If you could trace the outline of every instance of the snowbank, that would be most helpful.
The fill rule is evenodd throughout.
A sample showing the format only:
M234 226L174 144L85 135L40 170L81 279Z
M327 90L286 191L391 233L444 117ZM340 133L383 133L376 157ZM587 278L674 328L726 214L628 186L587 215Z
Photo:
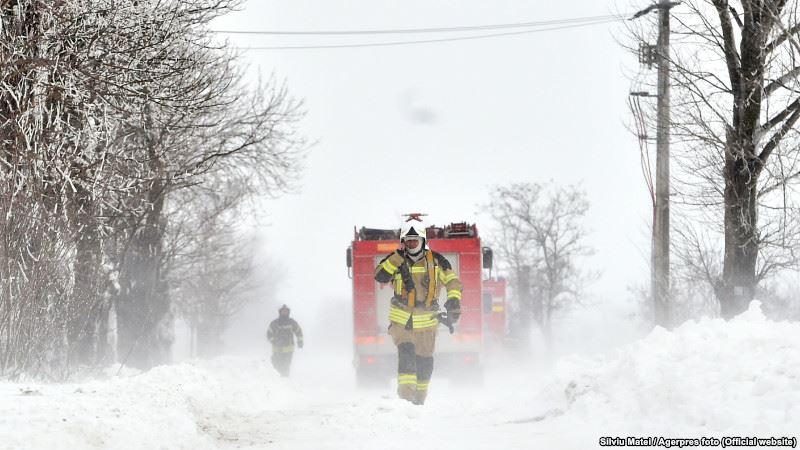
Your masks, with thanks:
M0 449L106 449L218 449L212 423L205 423L205 414L222 414L231 409L242 411L262 409L265 403L281 406L287 399L275 394L276 386L287 382L277 378L270 367L258 360L231 360L224 358L208 362L197 362L158 367L140 375L66 385L0 383Z
M352 385L353 372L346 355L311 351L298 355L291 379L280 379L265 359L227 358L159 367L145 373L78 384L16 384L0 382L0 450L9 449L251 449L359 449L457 448L464 450L492 448L599 449L599 437L658 436L674 438L744 436L771 437L792 436L800 430L800 324L768 321L755 302L747 313L729 322L707 319L685 324L671 332L657 329L643 339L606 356L591 359L575 357L562 359L550 374L543 374L519 361L489 370L484 386L464 386L434 375L428 401L423 408L396 399L392 385L377 391L356 391Z
M584 436L650 436L659 435L671 437L732 436L794 436L800 429L800 324L767 320L761 312L759 302L754 301L748 311L728 322L718 319L705 319L684 324L671 332L658 328L643 339L612 354L592 359L580 358L565 358L558 363L551 378L539 395L539 404L565 413L552 421L565 426L580 421Z

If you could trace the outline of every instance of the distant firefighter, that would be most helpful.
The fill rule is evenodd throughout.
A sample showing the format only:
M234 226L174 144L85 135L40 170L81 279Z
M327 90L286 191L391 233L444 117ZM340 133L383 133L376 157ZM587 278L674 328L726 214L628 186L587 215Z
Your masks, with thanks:
M279 317L271 322L267 331L267 339L272 345L272 355L271 360L273 365L282 377L288 377L289 375L295 344L295 335L297 338L297 346L303 349L303 335L302 330L298 323L293 319L289 317L291 311L284 303L279 310Z

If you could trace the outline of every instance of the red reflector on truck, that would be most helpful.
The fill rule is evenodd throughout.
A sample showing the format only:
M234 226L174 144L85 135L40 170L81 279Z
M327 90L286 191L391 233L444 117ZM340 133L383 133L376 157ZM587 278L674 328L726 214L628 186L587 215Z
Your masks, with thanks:
M366 345L383 344L384 342L384 336L356 336L355 339L356 344L368 344Z
M454 335L454 340L464 342L479 342L481 339L481 333L459 333Z
M377 251L380 252L391 252L397 249L399 245L398 246L398 242L394 242L384 243L382 242L377 244Z

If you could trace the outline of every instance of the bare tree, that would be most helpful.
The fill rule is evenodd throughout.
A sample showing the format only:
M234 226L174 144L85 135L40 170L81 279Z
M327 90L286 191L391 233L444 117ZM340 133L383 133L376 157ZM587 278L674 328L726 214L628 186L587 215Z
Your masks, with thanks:
M178 313L187 320L191 331L192 356L215 356L222 348L221 336L228 326L230 318L252 300L260 283L255 279L256 273L254 260L257 249L254 238L242 236L247 232L239 225L248 216L242 207L248 204L242 201L250 194L244 186L223 188L212 184L201 190L197 189L187 190L179 196L180 202L171 212L169 233L167 241L173 254L165 261L167 276L173 291Z
M212 182L221 177L235 178L245 189L245 196L280 194L296 176L301 141L293 133L298 107L272 79L251 95L235 54L214 41L208 22L238 5L240 0L116 0L43 2L38 0L0 1L0 172L0 229L4 237L0 255L4 288L0 293L0 348L4 356L0 370L7 373L101 363L114 356L106 338L113 328L117 334L117 356L142 369L168 360L172 311L169 282L163 269L169 265L168 236L170 200L179 201L179 191L230 187Z
M798 205L791 199L800 171L800 154L795 126L800 116L800 98L798 85L800 46L796 37L800 30L797 1L775 0L730 2L726 0L688 0L672 10L673 22L672 78L674 154L679 168L673 177L680 213L692 220L707 220L706 233L719 235L718 241L721 248L721 273L709 274L723 317L729 318L744 310L756 291L757 285L772 273L798 264L795 253L800 235L796 220ZM653 24L645 21L631 29L637 43L652 40Z
M592 250L583 243L586 233L581 224L589 206L585 193L575 186L564 187L548 186L532 183L514 183L507 186L493 188L487 208L495 221L495 237L492 242L502 260L506 261L518 290L531 288L529 292L517 292L522 314L530 314L540 327L548 345L552 344L552 320L555 312L579 301L580 290L589 273L578 266L579 258L591 254Z
M207 224L194 229L183 228L183 232L208 235L210 239L227 235L223 221L207 229L210 220L223 214L233 214L255 196L275 196L289 188L296 175L301 139L296 139L292 127L299 115L298 104L289 99L284 88L273 85L258 85L252 95L239 82L240 72L227 68L218 74L223 77L235 77L224 84L229 87L209 105L193 109L191 114L171 115L147 128L159 138L147 140L154 150L148 160L158 167L147 183L140 184L141 194L133 200L158 207L133 208L137 213L129 216L125 243L119 254L121 289L117 304L120 324L119 351L129 364L146 367L158 363L161 356L152 350L161 347L166 352L171 342L167 330L171 329L169 301L174 289L169 286L167 273L176 254L164 250L169 221L180 216L170 215L168 211L180 207L194 207L193 213L198 215L196 222ZM196 265L192 268L199 271L205 270L203 265Z

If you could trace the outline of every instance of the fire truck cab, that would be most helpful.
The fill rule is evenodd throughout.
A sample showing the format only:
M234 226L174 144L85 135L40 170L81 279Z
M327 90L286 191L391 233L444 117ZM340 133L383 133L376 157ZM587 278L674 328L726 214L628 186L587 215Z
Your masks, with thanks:
M461 317L452 335L444 325L440 328L436 344L436 374L456 374L463 379L480 379L482 371L481 363L484 351L484 331L493 329L488 319L493 315L493 306L487 306L486 302L504 295L504 291L496 295L484 285L483 269L492 269L492 250L482 246L476 225L459 222L442 227L430 226L426 230L429 248L445 256L462 282ZM381 284L374 280L374 270L381 260L399 247L399 229L375 229L363 227L359 230L354 229L354 238L347 252L347 264L353 285L354 364L359 385L373 385L386 383L396 374L397 354L391 338L387 333L389 308L394 288L389 284ZM444 305L446 299L444 289L439 294L438 305Z

